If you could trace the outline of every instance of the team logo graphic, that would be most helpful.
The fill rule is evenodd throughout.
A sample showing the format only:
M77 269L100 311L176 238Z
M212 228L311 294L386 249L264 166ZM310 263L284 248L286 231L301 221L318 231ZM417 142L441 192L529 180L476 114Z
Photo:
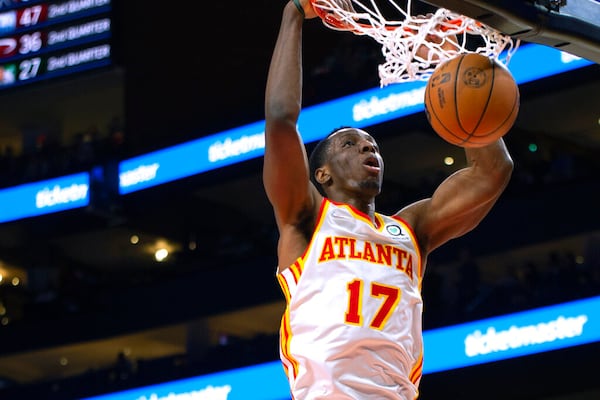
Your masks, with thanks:
M397 225L387 225L386 228L387 232L392 235L394 236L398 236L403 235L402 229Z
M386 225L386 230L390 235L394 236L396 240L402 241L406 241L410 240L410 237L404 232L400 226L393 224L391 225Z
M17 40L13 38L2 38L4 39L0 39L0 58L3 58L10 57L16 54L17 44Z
M16 29L17 23L17 14L14 10L4 13L0 13L0 34L4 35L5 34L11 33Z
M463 74L462 78L465 85L476 88L483 86L487 80L487 76L486 72L479 68L471 67L466 70Z
M9 64L4 66L0 66L0 86L8 85L13 83L15 82L16 68L14 64Z

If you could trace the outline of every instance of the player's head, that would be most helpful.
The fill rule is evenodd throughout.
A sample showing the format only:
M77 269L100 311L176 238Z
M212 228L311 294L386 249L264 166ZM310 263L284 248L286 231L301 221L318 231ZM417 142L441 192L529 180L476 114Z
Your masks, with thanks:
M378 145L372 136L360 129L344 126L333 131L318 143L313 150L309 159L310 179L323 196L331 197L330 190L345 190L356 191L369 196L378 195L381 189L383 174L383 160L380 154Z

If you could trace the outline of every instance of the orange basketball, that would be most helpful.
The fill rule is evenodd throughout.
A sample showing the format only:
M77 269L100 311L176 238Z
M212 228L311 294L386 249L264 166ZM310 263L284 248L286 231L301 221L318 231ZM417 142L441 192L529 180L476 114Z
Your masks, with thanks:
M505 135L512 127L517 117L520 104L520 97L518 85L507 68L497 60L475 53L465 53L446 61L437 66L427 82L424 101L426 114L430 124L436 133L449 143L463 147L482 147Z

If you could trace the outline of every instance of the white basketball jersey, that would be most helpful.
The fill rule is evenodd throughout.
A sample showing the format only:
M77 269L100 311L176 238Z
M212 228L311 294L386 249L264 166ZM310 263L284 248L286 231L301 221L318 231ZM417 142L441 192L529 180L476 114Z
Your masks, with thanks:
M335 203L324 199L314 234L305 253L290 267L277 276L287 302L287 307L282 319L280 333L280 353L282 362L289 381L293 398L297 400L325 399L329 400L350 399L354 400L377 399L413 400L417 398L423 360L421 279L422 275L422 261L412 229L400 218L375 214L376 224L371 223L367 216L348 205Z

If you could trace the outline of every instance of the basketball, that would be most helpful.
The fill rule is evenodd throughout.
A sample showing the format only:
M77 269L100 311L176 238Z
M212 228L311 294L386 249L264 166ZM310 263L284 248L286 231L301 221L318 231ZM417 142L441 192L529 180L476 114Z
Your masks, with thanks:
M502 64L496 60L476 53L461 54L438 65L428 80L426 85L424 101L427 118L434 131L447 142L462 147L473 148L485 146L504 136L512 127L517 117L520 104L519 88L510 71Z

